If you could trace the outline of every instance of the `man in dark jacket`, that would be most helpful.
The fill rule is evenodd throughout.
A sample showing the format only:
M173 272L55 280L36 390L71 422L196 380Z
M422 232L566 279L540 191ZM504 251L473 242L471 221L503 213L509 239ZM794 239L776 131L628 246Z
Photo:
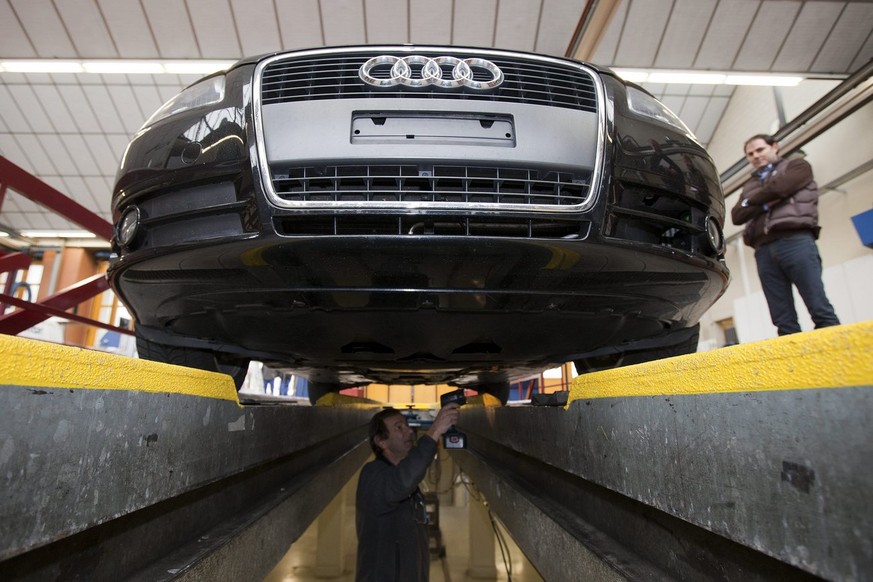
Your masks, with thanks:
M376 459L365 465L361 472L356 497L356 524L358 543L356 578L357 582L426 582L429 577L429 559L428 520L423 496L418 486L435 456L439 438L459 420L458 403L450 403L441 409L428 431L414 445L414 433L401 413L393 408L384 409L375 415L370 421L369 440Z
M757 134L744 143L745 156L756 169L744 186L739 199L732 210L732 220L735 225L745 224L743 236L745 243L754 248L759 276L773 323L780 336L801 331L794 303L792 284L796 286L817 328L839 325L839 321L826 295L822 281L822 264L815 241L818 237L818 192L810 164L802 159L784 159L779 156L779 145L770 135Z

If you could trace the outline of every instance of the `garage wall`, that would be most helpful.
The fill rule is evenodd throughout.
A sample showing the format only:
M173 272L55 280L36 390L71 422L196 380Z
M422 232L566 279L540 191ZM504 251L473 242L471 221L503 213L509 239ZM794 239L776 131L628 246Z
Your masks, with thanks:
M863 246L851 220L852 216L873 208L873 172L867 172L834 190L822 192L819 208L822 231L818 244L823 263L826 290L842 322L849 323L873 319L873 304L867 295L873 287L873 250ZM776 337L757 275L753 251L738 238L729 247L725 258L732 273L732 282L727 292L706 315L702 322L701 339L707 347L724 346L725 338L718 321L733 317L740 343ZM873 141L868 137L873 124L873 104L868 104L802 148L821 187L873 159ZM780 127L772 88L742 87L736 90L735 95L712 140L709 150L721 173L742 157L742 143L754 133L772 133ZM787 120L791 120L837 84L829 81L804 82L798 89L781 89ZM802 328L806 330L814 328L802 302L797 296L796 303ZM736 235L740 229L730 224L726 226L726 236ZM736 193L729 193L726 203L729 210L736 202Z

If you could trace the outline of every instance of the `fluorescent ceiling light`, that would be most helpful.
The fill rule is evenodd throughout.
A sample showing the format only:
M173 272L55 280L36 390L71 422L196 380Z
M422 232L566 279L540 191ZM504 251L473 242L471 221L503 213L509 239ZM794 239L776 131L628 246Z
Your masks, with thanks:
M20 232L21 236L29 238L96 238L96 234L83 230L26 230Z
M121 74L185 74L206 75L229 67L236 61L194 60L179 60L159 61L130 59L124 60L115 59L109 60L71 60L51 59L35 60L7 60L0 62L0 72L29 73L62 73Z
M9 233L4 231L0 231L0 238L5 237L9 237L10 235Z
M724 84L733 85L784 86L796 86L805 78L797 75L758 73L748 73L736 74L725 71L664 70L652 69L627 69L617 68L613 70L625 80L636 83L647 83L707 85Z
M105 61L92 61L84 62L82 66L87 73L109 74L161 74L165 72L163 65L159 62L140 61L107 60Z
M725 76L722 74L682 72L652 72L648 74L647 82L652 83L677 84L699 84L714 85L723 83Z
M0 71L23 73L80 73L84 71L82 65L79 61L61 60L50 60L17 60L0 62Z
M797 86L803 79L803 77L797 76L782 76L770 75L766 76L740 75L727 75L723 84L742 85L786 86Z

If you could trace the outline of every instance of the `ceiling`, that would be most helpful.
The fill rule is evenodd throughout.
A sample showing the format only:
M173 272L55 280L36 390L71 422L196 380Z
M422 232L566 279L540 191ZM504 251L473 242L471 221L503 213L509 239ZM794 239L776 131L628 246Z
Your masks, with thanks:
M795 73L843 77L873 58L873 3L867 1L787 0L0 0L0 62L11 59L205 59L228 60L279 50L328 45L407 42L510 48L578 58L613 67ZM0 154L107 220L115 171L127 141L156 108L198 77L185 75L47 74L0 72ZM732 87L715 85L645 85L677 113L704 143L709 143L732 96ZM77 227L10 190L0 200L0 230L60 229Z

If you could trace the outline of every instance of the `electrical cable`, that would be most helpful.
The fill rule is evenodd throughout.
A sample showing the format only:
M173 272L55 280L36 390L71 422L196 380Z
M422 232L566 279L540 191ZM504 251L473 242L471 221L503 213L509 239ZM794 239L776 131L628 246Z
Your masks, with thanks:
M506 569L507 577L508 582L512 582L512 564L509 546L498 526L496 519L489 508L488 513L500 550L505 569Z

